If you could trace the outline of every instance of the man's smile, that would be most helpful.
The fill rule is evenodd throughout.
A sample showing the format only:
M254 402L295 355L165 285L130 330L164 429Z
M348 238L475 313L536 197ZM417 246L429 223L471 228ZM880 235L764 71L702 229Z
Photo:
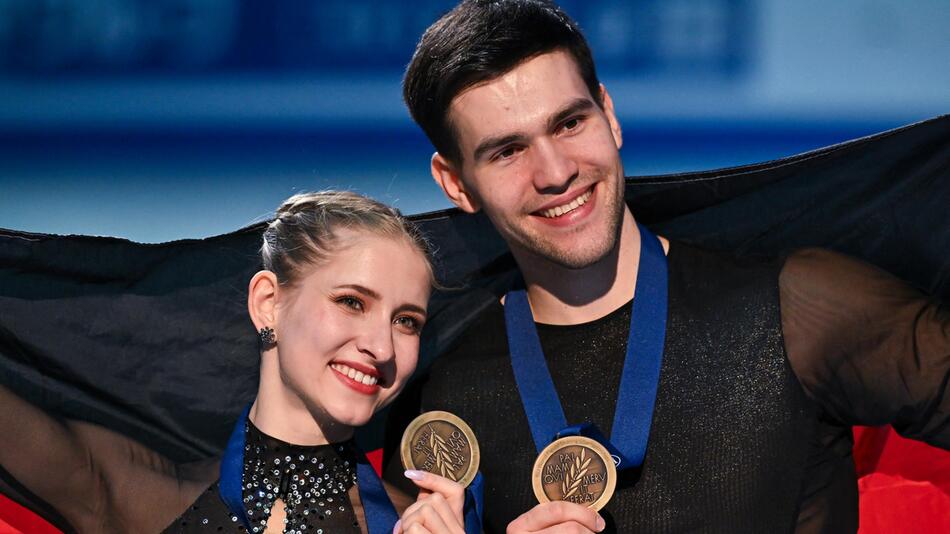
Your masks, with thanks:
M593 187L586 190L578 196L568 202L562 204L554 207L541 210L538 210L541 215L546 218L553 218L562 216L573 211L586 203L590 198L593 192Z

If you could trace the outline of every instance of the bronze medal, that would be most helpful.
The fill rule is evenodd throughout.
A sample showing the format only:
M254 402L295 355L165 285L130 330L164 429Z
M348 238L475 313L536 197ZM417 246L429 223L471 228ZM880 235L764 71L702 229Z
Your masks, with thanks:
M466 486L474 479L479 466L480 456L478 444L471 429L463 420L451 413L442 411L431 411L422 414L412 421L403 434L400 447L402 462L406 469L420 470L439 475Z
M592 439L581 436L570 436L554 441L541 452L533 467L532 485L536 496L540 503L562 500L585 505L598 511L609 501L615 490L617 474L616 468L611 456L604 446Z

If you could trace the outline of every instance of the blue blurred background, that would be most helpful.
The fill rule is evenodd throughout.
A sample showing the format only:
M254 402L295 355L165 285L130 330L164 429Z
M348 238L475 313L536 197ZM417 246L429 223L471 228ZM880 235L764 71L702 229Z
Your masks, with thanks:
M0 227L38 232L110 235L150 242L215 235L266 218L280 201L294 192L337 186L367 193L411 213L449 207L427 174L431 146L411 122L401 102L399 80L420 33L453 1L337 0L0 0ZM887 129L950 111L950 0L759 0L563 1L562 6L578 20L591 42L602 80L610 89L625 131L624 160L628 174L655 174L731 166L775 158Z

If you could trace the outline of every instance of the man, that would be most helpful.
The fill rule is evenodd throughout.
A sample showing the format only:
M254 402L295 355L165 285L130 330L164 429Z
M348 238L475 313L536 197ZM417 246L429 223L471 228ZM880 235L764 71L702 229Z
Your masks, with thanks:
M511 307L500 302L483 313L447 353L440 356L417 385L416 405L398 407L396 414L444 408L469 421L480 441L485 482L485 531L512 532L844 532L857 530L857 495L850 453L850 425L892 423L900 433L950 448L950 312L882 272L830 252L806 250L774 263L745 261L658 238L640 230L623 200L622 135L609 92L599 83L588 46L573 21L552 4L536 0L465 1L426 30L404 78L404 96L412 114L438 150L431 160L432 175L450 200L465 212L484 211L511 249L522 275L525 294L547 368L536 367L536 376L550 376L568 424L592 423L614 442L622 427L646 424L649 432L644 458L619 474L616 493L599 515L576 503L537 504L531 486L531 466L538 452L531 404L526 402L512 354L526 332L512 329ZM659 375L646 409L633 410L617 396L639 393L626 383L628 336L658 328L662 331ZM651 246L660 251L668 281L663 312L639 317L641 263Z

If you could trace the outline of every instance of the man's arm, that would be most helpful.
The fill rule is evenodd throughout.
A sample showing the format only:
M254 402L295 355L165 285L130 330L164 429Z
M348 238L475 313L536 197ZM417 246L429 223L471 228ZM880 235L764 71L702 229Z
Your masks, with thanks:
M789 256L780 276L780 288L783 330L789 360L806 393L817 402L826 416L847 425L892 425L900 434L950 450L950 309L885 272L854 259L825 250L807 249Z
M0 434L0 466L20 484L59 513L76 530L82 532L136 532L161 530L176 517L215 479L216 470L213 462L179 466L132 439L93 424L56 419L0 385L0 427L6 430Z

